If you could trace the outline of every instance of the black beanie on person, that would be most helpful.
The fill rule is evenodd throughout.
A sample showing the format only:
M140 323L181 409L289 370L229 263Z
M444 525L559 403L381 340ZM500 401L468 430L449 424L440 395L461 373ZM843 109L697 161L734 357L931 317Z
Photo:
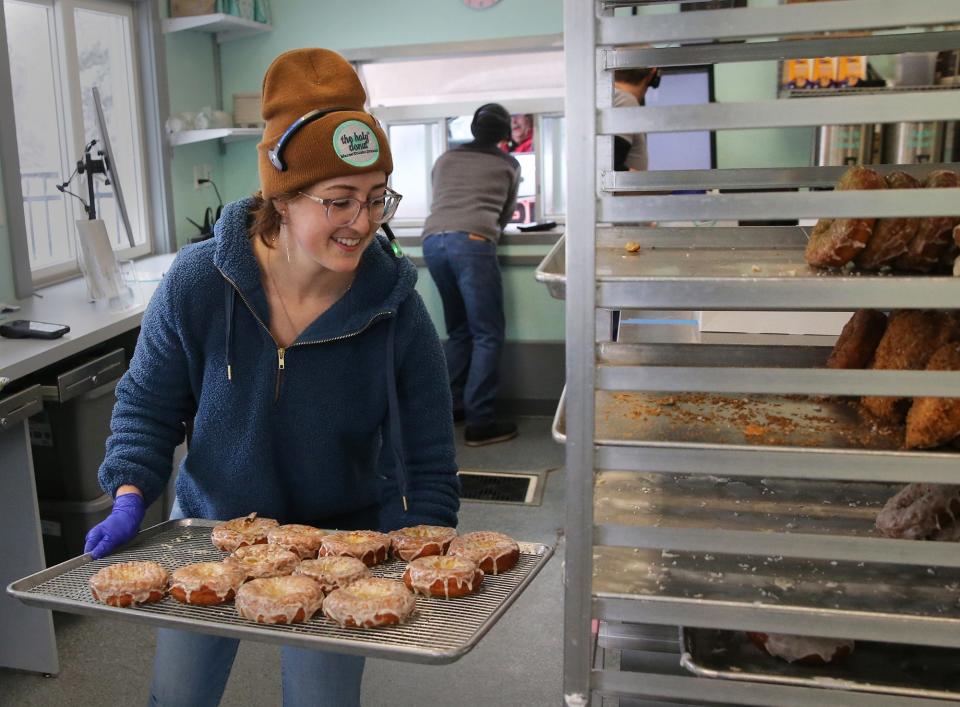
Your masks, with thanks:
M499 142L509 139L511 132L510 114L502 105L495 103L489 103L478 108L473 117L471 124L471 131L477 143L488 145L494 145Z

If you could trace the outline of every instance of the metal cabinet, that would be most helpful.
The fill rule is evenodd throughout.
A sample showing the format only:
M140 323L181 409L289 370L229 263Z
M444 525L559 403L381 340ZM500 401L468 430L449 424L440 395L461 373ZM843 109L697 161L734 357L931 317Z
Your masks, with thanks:
M873 705L946 704L911 691L887 696L824 683L817 687L712 679L671 672L615 670L596 657L598 619L600 640L618 623L789 633L960 648L960 555L953 544L882 539L872 532L873 513L897 484L912 481L959 482L960 456L940 451L907 451L857 418L849 406L817 396L882 394L960 397L960 373L826 370L823 365L830 348L778 339L778 345L602 341L596 323L612 310L847 311L855 309L960 308L960 278L813 271L804 261L805 230L797 226L670 227L670 222L957 214L960 189L839 192L806 189L832 186L843 169L832 167L726 169L665 172L612 172L614 134L957 120L960 115L960 92L908 91L703 105L615 108L612 101L613 69L774 60L799 57L927 51L960 47L960 3L950 0L901 3L847 0L627 16L622 7L655 4L614 0L566 0L565 17L568 218L563 256L552 251L541 277L567 304L567 384L555 431L567 448L564 696L571 707L622 696L703 704L796 705ZM752 420L779 421L779 433L751 436ZM675 194L664 191L734 189L736 193ZM627 240L642 246L636 257L623 252ZM797 513L798 496L817 512ZM630 225L658 221L657 228Z

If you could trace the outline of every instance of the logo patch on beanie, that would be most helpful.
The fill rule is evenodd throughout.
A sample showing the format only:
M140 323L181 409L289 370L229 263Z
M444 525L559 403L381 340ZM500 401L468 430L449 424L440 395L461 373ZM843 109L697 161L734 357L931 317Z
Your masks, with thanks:
M369 126L359 120L349 120L340 124L333 133L333 146L335 153L341 160L354 167L363 167L371 165L379 159L380 151L379 144L375 133Z

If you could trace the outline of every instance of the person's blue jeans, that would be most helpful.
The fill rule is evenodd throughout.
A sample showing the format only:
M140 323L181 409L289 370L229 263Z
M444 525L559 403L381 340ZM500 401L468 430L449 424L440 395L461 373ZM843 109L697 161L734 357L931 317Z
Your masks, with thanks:
M158 629L155 663L149 705L164 707L214 707L219 704L239 645L238 639L171 629ZM281 651L283 707L346 707L360 705L361 682L365 659L361 656L346 655L284 646ZM171 519L184 518L176 503L171 511Z
M499 368L505 333L502 278L497 258L496 245L492 241L471 239L467 232L458 231L433 234L423 241L423 253L427 266L441 296L448 338L445 349L454 410L464 410L467 425L483 425L494 421L494 405L499 383Z

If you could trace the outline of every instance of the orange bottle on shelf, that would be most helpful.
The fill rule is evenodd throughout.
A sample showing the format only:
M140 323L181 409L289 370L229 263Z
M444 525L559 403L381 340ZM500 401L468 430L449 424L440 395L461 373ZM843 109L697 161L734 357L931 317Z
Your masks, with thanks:
M814 66L814 70L812 82L816 88L829 88L836 85L837 75L837 59L834 57L819 57L813 60Z
M840 56L837 62L837 84L840 86L852 87L857 85L862 81L866 79L867 73L867 65L866 56Z

